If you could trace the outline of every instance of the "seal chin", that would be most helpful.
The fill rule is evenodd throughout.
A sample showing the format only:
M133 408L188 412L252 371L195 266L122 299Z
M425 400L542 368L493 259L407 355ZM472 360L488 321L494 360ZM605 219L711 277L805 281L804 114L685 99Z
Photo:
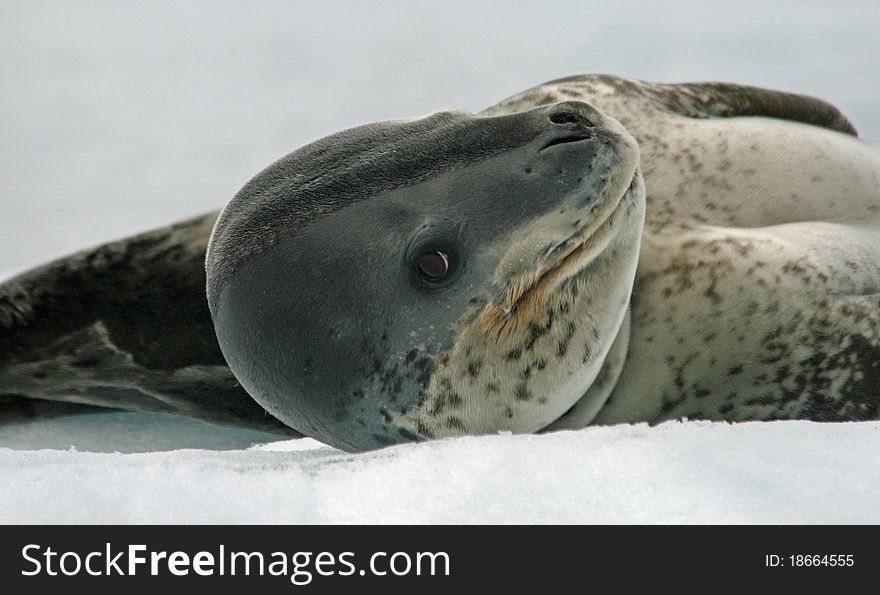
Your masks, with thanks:
M548 260L551 264L543 276L549 276L558 282L577 274L592 263L595 258L605 250L621 228L618 220L615 216L623 206L643 192L643 180L637 167L630 177L629 183L624 191L614 202L589 224L585 225L553 249Z
M510 283L499 305L504 319L509 318L523 302L527 301L533 293L544 287L553 289L564 281L580 274L603 252L614 239L622 226L616 214L625 206L644 193L644 182L637 166L629 178L629 182L624 191L607 205L603 210L594 205L589 211L591 217L588 223L579 226L576 232L548 248L537 271L537 275L524 277Z

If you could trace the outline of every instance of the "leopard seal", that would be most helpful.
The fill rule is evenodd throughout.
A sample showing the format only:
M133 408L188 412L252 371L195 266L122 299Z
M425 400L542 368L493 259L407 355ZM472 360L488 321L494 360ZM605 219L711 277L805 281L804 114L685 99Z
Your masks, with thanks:
M604 74L552 80L473 115L457 111L351 129L306 146L269 167L244 187L217 219L207 252L207 273L197 270L215 215L80 254L7 282L0 293L0 394L135 409L156 408L226 423L273 425L305 433L347 450L362 450L400 442L497 431L534 432L598 424L686 418L724 420L807 419L829 421L876 419L880 413L880 349L877 328L880 315L880 158L838 110L816 98L725 83L655 84ZM198 329L169 314L170 295L186 295ZM124 297L137 286L146 310L139 313ZM189 285L206 280L209 308ZM225 386L224 401L209 398L214 386ZM248 395L273 415L260 417ZM114 288L115 301L93 286ZM204 330L210 320L219 343Z

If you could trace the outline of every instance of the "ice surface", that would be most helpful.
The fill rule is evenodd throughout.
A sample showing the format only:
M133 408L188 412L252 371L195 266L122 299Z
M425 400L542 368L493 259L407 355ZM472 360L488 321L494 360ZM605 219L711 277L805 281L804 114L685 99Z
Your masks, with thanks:
M503 435L455 439L397 447L353 456L313 442L287 441L234 451L185 450L142 454L116 454L69 451L0 449L0 522L274 523L880 523L877 496L880 491L880 422L836 424L801 422L726 424L672 422L652 428L644 425L604 427L536 436Z
M256 431L231 428L202 422L173 415L121 412L107 412L94 414L72 415L23 423L0 425L0 448L27 449L67 449L72 447L80 451L101 452L142 452L190 449L227 450L245 448L254 444L280 439L277 435Z

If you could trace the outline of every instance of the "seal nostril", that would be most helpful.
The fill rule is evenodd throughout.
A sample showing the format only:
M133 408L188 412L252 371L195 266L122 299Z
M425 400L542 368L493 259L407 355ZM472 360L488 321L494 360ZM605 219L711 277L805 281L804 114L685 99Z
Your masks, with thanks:
M550 114L549 118L554 124L577 123L584 122L585 120L581 115L576 112L569 110L563 110Z
M587 127L593 127L595 124L579 111L571 109L563 109L550 114L549 118L552 123L561 125L564 124L576 124Z

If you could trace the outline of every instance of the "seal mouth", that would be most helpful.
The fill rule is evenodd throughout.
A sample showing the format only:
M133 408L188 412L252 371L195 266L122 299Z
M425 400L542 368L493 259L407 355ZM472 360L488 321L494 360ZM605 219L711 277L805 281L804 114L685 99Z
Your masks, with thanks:
M612 218L628 195L634 194L640 170L636 167L627 186L610 208L601 209L597 217L568 237L550 248L544 256L545 261L553 261L547 266L542 268L535 277L521 280L509 289L501 307L501 319L505 320L515 314L518 308L540 290L545 288L554 281L561 281L586 268L607 246L615 235ZM590 209L590 215L596 214L601 208L597 204ZM563 142L577 142L571 140Z
M544 145L538 152L542 152L552 147L557 145L577 142L593 138L593 134L587 129L584 130L576 131L554 138Z

